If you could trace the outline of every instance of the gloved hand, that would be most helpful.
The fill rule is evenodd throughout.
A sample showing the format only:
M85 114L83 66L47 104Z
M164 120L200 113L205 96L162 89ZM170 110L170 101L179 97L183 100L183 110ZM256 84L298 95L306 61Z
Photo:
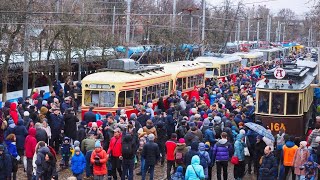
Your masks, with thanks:
M16 158L17 161L20 161L20 157L19 154Z
M97 160L95 160L95 165L100 166L101 164L100 165L100 160L95 159Z

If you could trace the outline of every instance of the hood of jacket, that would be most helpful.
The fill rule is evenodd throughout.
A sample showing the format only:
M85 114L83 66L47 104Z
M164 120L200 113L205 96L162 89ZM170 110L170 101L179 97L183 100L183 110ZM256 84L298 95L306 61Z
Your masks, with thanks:
M12 111L16 111L17 107L17 104L15 103L11 103L10 106L10 110Z
M4 107L9 108L10 108L11 102L10 101L6 101Z
M123 138L123 142L129 143L133 141L131 140L133 140L131 135L130 134L126 134Z
M199 142L199 151L205 151L205 144L201 142L200 144Z
M182 149L186 148L186 144L184 143L177 143L177 147L175 147L179 150L184 150Z
M19 119L17 125L18 126L22 126L24 123L25 122L21 119Z
M45 154L49 152L50 151L48 147L44 146L45 147L42 147L37 151L43 154Z
M203 126L209 126L210 122L209 118L205 118L207 119L204 119L203 124Z
M28 133L29 135L35 137L36 135L36 129L34 128L29 128Z
M296 145L295 144L295 143L291 141L288 141L284 144L289 148L290 148Z
M191 164L194 165L199 165L200 163L200 159L198 155L196 155L192 157Z
M227 143L227 139L221 139L217 142L222 145L223 145Z
M40 108L40 114L45 115L47 114L48 110L49 109L43 106Z
M243 134L239 133L236 138L237 140L241 140L244 136Z
M191 150L198 151L199 145L197 142L192 142L191 145Z

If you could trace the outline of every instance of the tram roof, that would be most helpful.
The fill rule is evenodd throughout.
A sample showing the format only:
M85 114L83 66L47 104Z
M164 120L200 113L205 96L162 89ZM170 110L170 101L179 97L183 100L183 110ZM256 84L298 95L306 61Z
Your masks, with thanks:
M192 61L177 61L175 62L164 64L159 65L163 67L165 72L170 73L173 75L175 75L179 73L179 72L195 70L196 69L205 68L205 65L201 63Z
M274 75L275 68L267 71L265 75L266 79L263 79L257 82L256 87L258 89L279 90L303 90L307 88L314 80L318 72L316 68L318 63L310 61L305 61L297 60L297 62L290 67L288 66L282 68L285 70L286 74L284 78L280 80L275 78ZM290 87L289 81L292 80L293 82L291 86ZM266 84L265 80L268 79L270 83Z
M233 54L239 56L242 58L252 58L263 57L263 52L255 51L251 51L247 52L237 52Z
M222 54L224 55L218 56L202 56L198 57L193 61L198 62L208 62L220 64L226 64L232 62L237 62L241 61L242 58L240 56L236 55Z
M275 47L268 49L256 49L256 51L261 52L272 52L281 51L282 49Z

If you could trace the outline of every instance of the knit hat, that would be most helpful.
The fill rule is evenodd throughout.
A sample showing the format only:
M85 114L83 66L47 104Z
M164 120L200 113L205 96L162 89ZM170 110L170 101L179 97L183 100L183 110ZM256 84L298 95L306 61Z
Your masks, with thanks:
M185 139L184 138L180 138L178 142L182 144L185 143Z
M184 173L183 172L183 167L182 166L178 166L176 172Z
M8 125L13 124L14 124L14 122L12 118L11 117L8 121Z
M24 111L24 115L23 113L24 117L27 117L31 114L27 111Z
M199 147L197 148L201 151L205 151L205 144L201 142L200 144L199 142Z
M305 141L301 141L300 144L301 145L304 147L306 147L307 146L307 142Z
M130 120L134 120L137 119L137 115L135 113L131 113L130 118Z
M98 128L98 126L96 122L93 122L92 124L92 128L95 128L93 127Z
M79 147L75 147L75 152L80 152L80 148Z
M75 147L79 147L80 145L80 143L77 139L75 142L74 140L74 145Z
M148 140L150 141L154 141L155 138L154 133L153 135L152 133L148 135Z
M81 123L80 124L84 126L87 125L86 121L81 121Z
M315 140L316 143L320 143L320 136L317 136Z
M101 148L101 143L98 139L95 143L95 148Z
M241 134L245 135L245 133L246 133L244 129L242 129L238 132Z
M209 124L210 129L211 128L213 127L213 123L211 121Z
M191 127L192 127L196 126L194 122L190 122L189 125Z

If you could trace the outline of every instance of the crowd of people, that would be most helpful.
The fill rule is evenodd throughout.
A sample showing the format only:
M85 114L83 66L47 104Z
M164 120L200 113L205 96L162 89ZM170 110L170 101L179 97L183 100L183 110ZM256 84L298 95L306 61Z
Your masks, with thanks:
M252 122L263 125L261 121L255 119L254 112L255 84L266 67L262 67L251 71L246 71L236 76L228 77L224 80L211 79L205 82L205 87L197 87L189 94L178 92L172 93L165 101L161 98L154 107L153 102L140 102L135 107L136 113L129 113L122 109L113 114L109 113L102 115L95 113L94 107L90 107L81 120L77 116L77 103L70 90L64 92L62 87L58 91L52 91L49 98L44 100L42 94L36 91L32 97L25 99L19 98L17 102L6 102L0 113L0 180L17 179L18 164L22 163L28 179L45 180L59 178L59 172L69 168L72 172L74 179L92 178L97 180L110 179L147 179L160 179L154 177L155 167L166 165L166 173L160 177L175 180L229 179L228 168L232 162L233 170L233 179L242 180L246 174L250 174L260 180L267 180L284 179L292 172L292 179L314 179L319 166L317 163L320 158L320 116L307 141L286 134L284 129L280 130L274 141L260 135L246 127L245 123ZM212 177L215 171L216 177ZM138 172L134 174L135 168Z

